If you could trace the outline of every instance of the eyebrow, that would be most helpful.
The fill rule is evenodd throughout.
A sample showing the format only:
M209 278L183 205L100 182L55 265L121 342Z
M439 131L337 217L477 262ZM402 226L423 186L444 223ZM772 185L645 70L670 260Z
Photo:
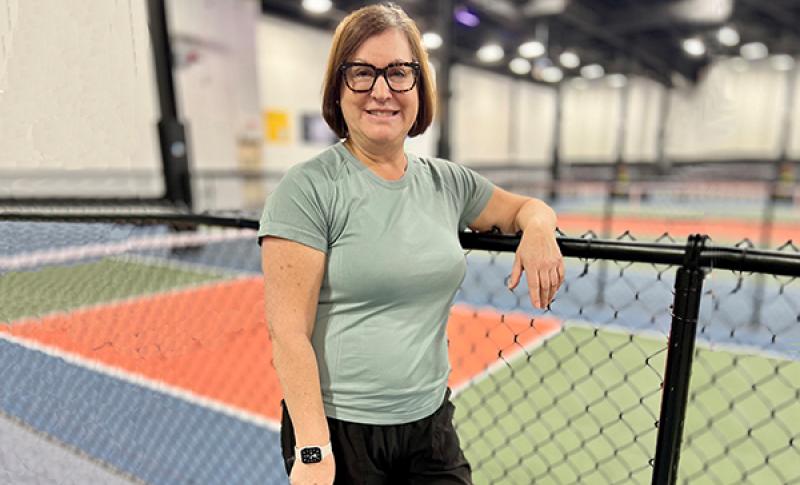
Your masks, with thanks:
M416 61L410 60L412 61L396 58L388 63L387 65L401 63L414 62ZM352 62L358 62L373 65L375 65L363 59L359 58L355 58Z

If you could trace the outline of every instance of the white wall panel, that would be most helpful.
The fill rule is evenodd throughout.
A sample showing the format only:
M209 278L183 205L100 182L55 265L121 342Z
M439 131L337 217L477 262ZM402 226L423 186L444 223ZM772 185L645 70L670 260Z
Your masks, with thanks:
M768 158L777 156L780 133L783 128L781 114L786 92L786 73L774 70L768 62L755 62L746 64L743 71L735 61L724 61L712 66L698 85L676 90L673 94L669 124L667 154L674 159Z
M796 64L795 67L796 72L794 74L794 99L793 108L791 114L791 130L788 151L789 158L800 159L800 67L796 66L800 59L795 59Z
M451 74L452 86L451 124L452 150L454 160L466 164L507 164L510 156L510 138L511 122L510 118L511 88L514 81L508 77L470 67L458 65L453 67Z
M566 83L563 92L561 143L561 152L563 160L571 162L611 162L616 158L621 96L622 89L609 87L603 80L597 80L584 87L580 87L574 83Z
M660 124L662 104L662 97L666 95L665 89L659 84L654 81L642 78L631 79L628 103L628 114L626 120L626 126L624 156L625 160L633 163L644 162L654 162L658 156L658 137Z
M536 166L549 165L552 157L556 110L556 94L555 89L522 81L516 81L512 89L515 111L514 136L510 152L511 163L522 166Z
M0 21L0 146L0 169L150 169L160 171L156 126L156 92L144 1L102 2L54 2L43 0L6 0ZM24 187L16 187L15 196L25 193ZM116 186L112 195L123 195ZM75 195L70 189L66 186L66 195ZM153 187L153 196L161 187Z

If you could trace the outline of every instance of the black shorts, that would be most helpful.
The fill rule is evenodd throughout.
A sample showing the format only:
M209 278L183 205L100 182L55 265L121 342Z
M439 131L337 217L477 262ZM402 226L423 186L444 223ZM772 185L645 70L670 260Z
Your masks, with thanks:
M449 389L442 404L432 415L414 422L397 425L373 425L354 423L327 418L336 466L335 485L422 484L472 484L471 469L460 447L459 440L452 422L455 408L449 399L450 393ZM291 420L284 403L282 402L281 447L287 474L290 474L294 461L295 436Z

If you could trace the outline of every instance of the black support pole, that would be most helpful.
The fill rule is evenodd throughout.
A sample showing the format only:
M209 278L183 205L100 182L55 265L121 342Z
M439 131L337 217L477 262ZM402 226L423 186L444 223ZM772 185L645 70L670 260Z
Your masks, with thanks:
M700 306L704 273L700 263L701 254L708 236L694 235L689 237L683 265L677 271L673 309L673 316L669 340L658 430L656 453L652 478L652 485L675 485L677 478L681 444L687 406L693 356L695 347L697 323Z
M438 104L439 138L437 144L437 157L449 159L451 155L450 128L451 73L451 68L453 63L454 27L453 14L454 0L439 0L438 5L438 16L439 20L438 27L442 40L442 44L437 53L438 63L436 77Z
M154 56L156 79L158 88L161 116L158 127L165 185L165 198L176 205L191 210L193 206L188 151L184 126L179 119L173 79L173 59L169 36L166 10L164 0L147 0L149 29Z

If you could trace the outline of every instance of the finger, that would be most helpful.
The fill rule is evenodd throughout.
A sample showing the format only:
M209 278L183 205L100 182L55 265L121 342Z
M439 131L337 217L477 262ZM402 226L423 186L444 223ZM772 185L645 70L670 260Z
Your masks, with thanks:
M563 258L559 263L557 270L558 270L559 282L559 287L565 280L565 268L563 260Z
M531 302L535 308L542 308L541 303L540 287L539 277L536 272L529 272L527 280L528 284L529 294Z
M550 273L548 269L543 269L538 271L539 275L540 287L540 291L541 307L542 309L546 308L550 301L551 289Z
M511 275L509 276L508 285L508 289L512 290L516 288L521 278L522 271L522 267L520 259L518 255L515 255L514 263L513 263Z
M552 268L550 273L551 277L551 287L550 304L554 299L556 294L562 283L562 278L560 277L556 268Z

